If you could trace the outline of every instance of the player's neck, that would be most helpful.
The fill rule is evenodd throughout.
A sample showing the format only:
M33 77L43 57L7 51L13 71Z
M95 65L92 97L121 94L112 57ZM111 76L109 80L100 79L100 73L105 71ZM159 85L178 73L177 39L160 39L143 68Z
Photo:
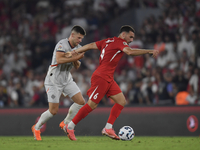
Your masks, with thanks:
M72 44L70 37L68 41L71 48L72 48L76 47Z
M123 39L124 41L124 39L121 34L117 37Z

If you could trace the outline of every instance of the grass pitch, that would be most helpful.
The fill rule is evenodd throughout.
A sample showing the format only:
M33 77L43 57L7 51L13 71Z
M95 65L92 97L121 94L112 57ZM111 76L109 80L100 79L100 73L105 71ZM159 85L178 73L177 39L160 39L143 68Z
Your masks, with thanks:
M65 136L42 136L42 141L35 141L32 136L0 136L0 150L199 150L200 148L200 137L149 137L137 136L132 139L134 140L128 141L116 141L104 136L77 136L77 141L71 141Z

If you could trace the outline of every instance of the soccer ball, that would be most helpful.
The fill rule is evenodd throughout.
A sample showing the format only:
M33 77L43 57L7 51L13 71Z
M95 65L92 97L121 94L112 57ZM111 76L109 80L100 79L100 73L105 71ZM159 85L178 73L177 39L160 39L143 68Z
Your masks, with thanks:
M125 141L132 140L134 138L135 134L133 129L129 126L123 126L119 131L118 135L120 139Z

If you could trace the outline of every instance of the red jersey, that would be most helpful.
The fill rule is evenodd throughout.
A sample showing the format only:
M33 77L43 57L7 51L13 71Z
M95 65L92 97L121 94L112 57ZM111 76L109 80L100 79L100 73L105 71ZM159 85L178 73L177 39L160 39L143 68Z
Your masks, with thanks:
M113 75L119 61L123 55L124 54L123 49L126 47L128 47L128 45L126 41L122 39L117 37L112 37L114 38L110 38L95 42L98 48L101 52L99 59L99 65L98 67L93 74L93 75L97 75L101 77L109 82L112 82L110 81L114 80Z

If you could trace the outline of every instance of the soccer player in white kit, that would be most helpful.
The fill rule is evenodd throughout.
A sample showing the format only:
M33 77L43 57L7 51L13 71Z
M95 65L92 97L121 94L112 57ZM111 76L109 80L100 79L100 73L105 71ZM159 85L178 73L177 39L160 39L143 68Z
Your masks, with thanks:
M70 52L80 47L82 47L78 44L83 41L82 40L86 34L85 30L82 27L78 26L74 26L71 31L70 37L65 39L60 40L56 45L54 50L51 64L49 67L44 83L47 94L48 101L49 105L49 109L41 114L40 118L36 124L32 126L32 130L34 137L35 140L41 140L40 131L40 129L45 122L46 122L52 117L57 114L59 107L59 100L62 93L65 96L69 95L68 96L75 102L70 106L69 111L65 119L61 122L59 126L62 128L71 121L76 114L79 110L85 103L85 101L81 93L79 88L75 82L74 82L70 71L74 66L77 70L79 68L81 63L80 63L79 59L81 59L84 55L84 53L76 53L76 54L72 56L74 57L68 56L67 52Z

